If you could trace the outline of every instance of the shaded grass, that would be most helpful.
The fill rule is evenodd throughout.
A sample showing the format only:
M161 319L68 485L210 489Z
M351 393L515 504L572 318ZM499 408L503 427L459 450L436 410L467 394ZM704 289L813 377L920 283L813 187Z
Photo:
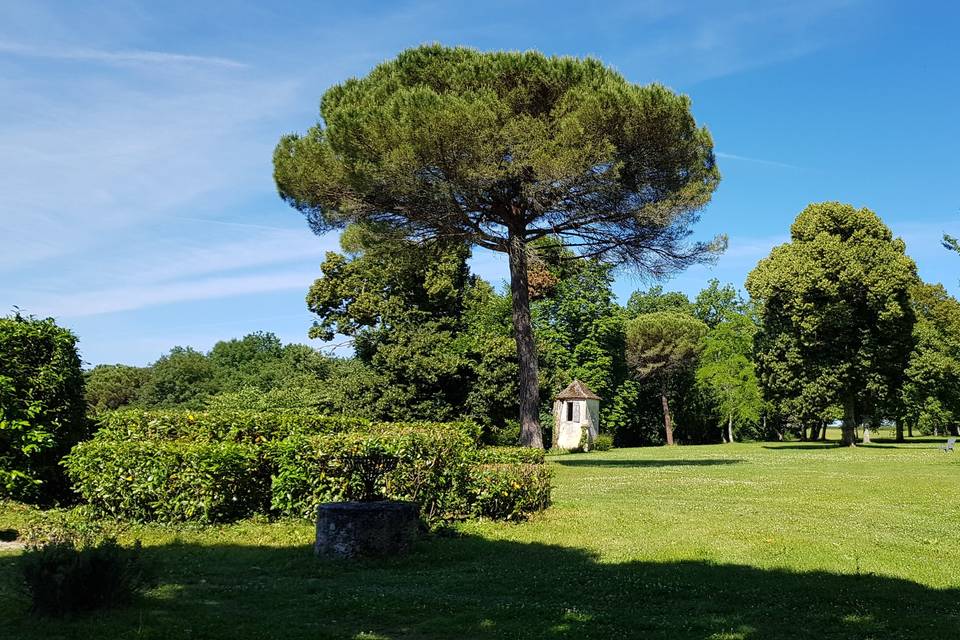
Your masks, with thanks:
M960 632L960 558L949 551L960 524L960 508L952 496L960 482L960 460L925 443L870 449L783 443L775 450L756 444L621 450L557 457L554 507L526 524L470 523L457 527L458 536L426 538L409 556L376 562L320 562L311 557L312 526L301 522L248 523L212 528L131 527L124 539L143 538L147 556L161 566L160 585L129 609L65 621L31 620L10 587L13 555L0 555L0 638L486 638L956 638ZM0 513L0 528L16 528L20 514L9 508Z

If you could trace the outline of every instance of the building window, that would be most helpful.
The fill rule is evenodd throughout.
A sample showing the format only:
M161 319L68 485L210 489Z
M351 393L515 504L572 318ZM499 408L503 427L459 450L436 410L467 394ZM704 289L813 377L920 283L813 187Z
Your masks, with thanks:
M580 422L580 406L578 402L568 402L566 407L567 409L567 416L566 420L569 422Z

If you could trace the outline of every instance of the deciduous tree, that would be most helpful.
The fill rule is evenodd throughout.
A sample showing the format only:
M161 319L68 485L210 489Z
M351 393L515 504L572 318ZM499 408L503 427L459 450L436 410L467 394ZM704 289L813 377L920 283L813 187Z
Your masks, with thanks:
M910 301L910 290L917 280L915 264L905 253L905 247L873 211L835 202L808 205L791 227L791 241L777 247L750 273L745 286L759 306L760 330L757 337L757 364L762 386L774 397L802 399L804 406L822 416L833 406L844 407L843 444L853 445L857 423L865 415L876 419L891 412L911 351L914 314Z

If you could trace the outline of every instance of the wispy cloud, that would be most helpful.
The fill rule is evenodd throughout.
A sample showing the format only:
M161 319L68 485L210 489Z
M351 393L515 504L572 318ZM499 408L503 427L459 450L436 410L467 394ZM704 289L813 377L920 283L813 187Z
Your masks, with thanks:
M714 153L716 157L733 160L778 167L797 170L804 170L804 168L797 165L776 161L745 156L718 151Z
M655 19L649 26L657 36L643 40L631 51L635 64L653 77L671 81L695 82L725 76L798 58L842 42L848 42L853 35L862 33L869 25L869 18L862 9L870 0L811 0L805 3L774 1L760 3L737 0L723 3L708 2L676 3L675 11L655 15ZM682 11L689 19L677 21L677 14Z
M22 43L0 40L0 54L68 61L89 61L113 64L123 64L128 63L168 65L172 64L205 65L230 68L244 68L246 64L226 57L193 55L170 52L145 50L104 50L88 48L77 48L54 46L35 46Z
M39 315L53 315L58 317L71 318L133 310L170 303L213 299L268 292L296 289L304 290L316 275L316 271L301 269L268 274L228 276L162 284L146 287L137 285L101 290L86 291L57 296L56 300L23 305L27 311Z

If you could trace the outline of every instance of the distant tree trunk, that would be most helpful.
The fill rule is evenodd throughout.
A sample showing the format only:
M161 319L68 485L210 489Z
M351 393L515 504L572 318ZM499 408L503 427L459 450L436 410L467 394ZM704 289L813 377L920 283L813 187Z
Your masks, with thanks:
M871 444L870 433L870 425L865 425L864 427L862 440L862 444Z
M898 419L895 423L896 431L896 442L904 442L904 434L902 420Z
M800 423L800 437L801 441L807 441L808 437L807 436L807 428L805 423Z
M520 402L521 444L528 447L543 448L542 435L539 423L539 395L538 366L531 319L529 298L526 248L521 236L510 231L509 241L509 265L511 280L512 310L512 318L519 363L519 398Z
M820 423L813 423L810 428L810 433L809 437L810 441L818 441L820 438Z
M821 423L821 441L826 441L827 439L827 424L825 421Z
M666 389L661 389L661 396L664 419L667 445L670 446L674 445L673 428L667 397Z
M855 400L851 397L844 402L844 413L842 427L842 432L841 445L848 446L855 446L856 433L855 410Z
M734 440L732 426L732 413L728 415L727 432L728 442L733 444Z
M914 435L913 432L913 425L912 420L908 425L908 436L912 439Z

